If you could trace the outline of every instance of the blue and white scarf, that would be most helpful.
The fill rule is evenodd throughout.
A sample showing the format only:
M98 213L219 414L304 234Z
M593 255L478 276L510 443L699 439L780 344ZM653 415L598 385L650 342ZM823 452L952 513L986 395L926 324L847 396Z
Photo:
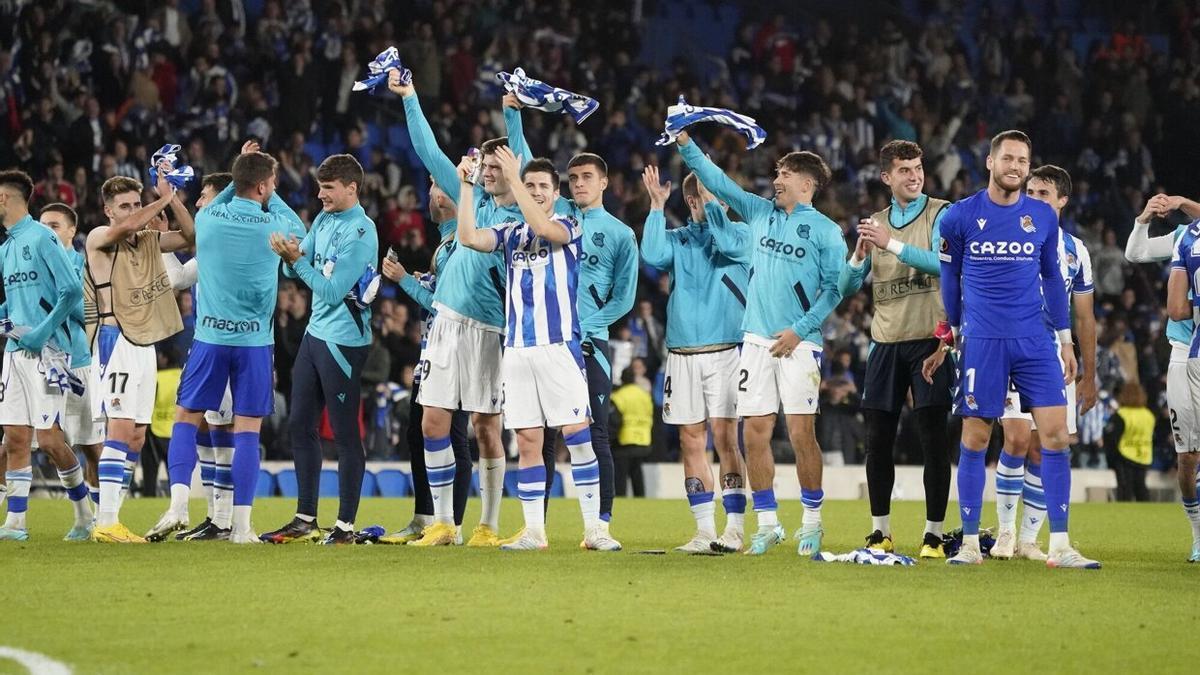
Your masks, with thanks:
M674 142L679 133L689 126L702 122L714 122L732 127L748 139L747 150L753 149L761 145L766 138L766 132L757 124L755 119L723 108L700 107L689 105L681 94L677 104L669 107L664 132L656 144L660 146L668 145Z
M176 144L166 144L153 154L148 172L150 186L156 186L158 177L158 169L162 169L168 182L177 190L181 190L191 181L195 178L195 172L191 166L178 166L178 156L181 146Z
M393 69L399 70L401 84L408 85L412 82L412 71L404 67L400 59L397 48L393 46L388 48L367 65L368 75L364 80L355 82L351 91L367 91L373 94L379 86L385 85L389 77L389 71Z
M514 94L523 105L548 112L560 112L570 115L576 124L580 124L599 108L599 103L590 97L551 86L539 80L528 77L519 66L512 73L500 72L496 76L508 92Z
M39 371L44 374L47 384L51 387L55 387L64 392L70 391L81 397L85 391L84 382L71 371L71 356L49 341L43 347L39 355ZM0 336L14 340L18 340L30 331L30 327L22 325L15 325L10 319L6 318L0 321Z
M915 558L868 548L860 548L846 554L836 554L829 552L822 552L813 556L813 560L823 562L841 562L865 565L888 566L912 566L916 564Z

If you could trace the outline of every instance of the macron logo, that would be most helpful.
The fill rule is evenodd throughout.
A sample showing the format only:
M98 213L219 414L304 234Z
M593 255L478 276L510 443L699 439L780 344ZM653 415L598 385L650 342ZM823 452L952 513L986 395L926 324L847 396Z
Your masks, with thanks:
M1012 510L1014 507L1014 505L1010 504L1006 505L1006 507L1008 510Z
M962 510L965 515L970 515L971 511L972 510L968 507L963 507Z
M599 394L598 399L601 404L603 404L606 397L604 396L606 395L600 395Z
M978 220L977 218L977 223L980 230L983 230L986 224L986 219L984 218L979 218Z

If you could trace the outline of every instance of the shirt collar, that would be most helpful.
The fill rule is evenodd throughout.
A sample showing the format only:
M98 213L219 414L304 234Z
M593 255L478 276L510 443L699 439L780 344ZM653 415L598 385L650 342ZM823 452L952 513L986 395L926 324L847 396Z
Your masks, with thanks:
M17 222L13 227L8 229L8 233L10 237L21 233L33 226L36 222L31 215L28 214Z
M890 203L892 210L892 215L889 219L893 221L891 224L896 225L907 225L919 214L924 210L928 200L928 196L923 193L905 207L901 206L894 196L890 199Z

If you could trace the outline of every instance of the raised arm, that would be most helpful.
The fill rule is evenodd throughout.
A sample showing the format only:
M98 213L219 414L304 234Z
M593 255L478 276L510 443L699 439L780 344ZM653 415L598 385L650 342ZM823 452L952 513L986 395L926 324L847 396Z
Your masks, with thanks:
M673 263L673 247L666 228L666 219L663 209L671 191L670 180L664 185L659 184L659 173L657 167L650 165L643 170L642 181L650 197L650 211L644 224L641 252L642 259L649 265L657 269L667 271Z
M690 169L695 172L699 181L719 198L727 203L749 223L757 216L770 213L774 207L771 201L742 189L706 156L701 151L686 132L681 132L677 139L680 154Z
M825 320L841 301L842 297L839 286L840 273L845 264L847 253L847 248L840 229L836 225L831 223L832 230L828 234L819 253L819 285L820 295L809 310L797 321L792 326L793 331L802 338L811 332L819 329Z
M845 297L857 292L861 287L863 282L871 267L871 251L875 245L860 234L854 252L840 272L838 283L840 293Z
M752 245L749 227L743 223L734 223L728 216L727 210L714 198L705 202L704 208L707 223L712 233L715 247L717 251L734 262L745 264L749 264L752 253ZM711 198L711 194L705 191L701 194L706 194Z
M169 191L165 196L160 196L158 199L110 225L97 227L88 235L88 245L98 249L109 249L118 242L143 229L162 213L174 197ZM159 186L168 185L165 180L161 180Z
M476 223L475 203L473 199L464 199L458 202L458 211L456 237L459 245L475 250L485 252L491 252L498 249L498 238L493 228L478 229ZM456 172L456 178L459 188L469 194L472 186L467 180L473 163L469 157L464 156L461 161Z
M160 235L160 249L165 252L172 252L185 249L195 244L195 226L193 216L184 204L177 191L174 198L169 204L169 208L179 226L179 230L170 230Z
M434 180L456 204L463 193L454 163L439 147L435 136L423 112L414 85L401 85L399 71L391 71L389 78L389 89L402 97L408 131L415 151ZM473 192L468 189L465 194L469 195Z
M523 121L521 113L521 104L515 95L506 93L503 99L503 113L508 141L508 146L517 157L521 158L521 169L534 157L523 131Z
M556 244L566 244L580 236L577 225L571 225L574 219L551 219L543 207L536 202L522 180L521 171L521 162L510 147L499 147L495 153L501 169L511 188L515 200L521 211L526 223L537 236Z

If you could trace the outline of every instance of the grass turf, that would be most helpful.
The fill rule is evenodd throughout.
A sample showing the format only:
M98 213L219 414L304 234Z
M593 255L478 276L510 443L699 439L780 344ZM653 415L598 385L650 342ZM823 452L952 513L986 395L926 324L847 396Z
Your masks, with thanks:
M1181 672L1195 668L1189 651L1197 615L1191 584L1200 568L1186 564L1190 532L1176 504L1089 504L1073 506L1073 537L1084 553L1104 561L1101 571L1051 570L1029 561L989 561L979 568L949 568L939 560L904 569L815 563L797 558L789 532L799 524L799 502L780 504L790 540L762 558L633 554L644 549L669 549L688 540L695 527L683 501L618 500L613 531L627 550L613 554L580 551L578 508L572 499L552 503L549 551L524 554L462 548L257 546L203 543L115 546L61 542L71 520L67 501L31 500L28 543L0 542L0 564L7 592L0 614L0 645L35 651L65 662L79 672L480 672L651 672L701 670L841 672L882 669L903 672ZM844 552L860 545L868 525L866 502L828 502L824 549ZM411 516L412 500L365 499L358 523L400 528ZM892 517L901 553L915 554L924 520L921 503L897 502ZM255 525L261 532L281 525L291 517L293 500L265 499L255 505ZM123 520L140 534L154 524L167 500L128 501ZM506 534L521 521L519 502L505 498L502 521ZM472 499L467 515L468 530L478 519L478 500ZM334 501L321 500L325 518L337 510ZM24 671L0 659L0 673ZM193 518L204 511L202 502L192 501Z

